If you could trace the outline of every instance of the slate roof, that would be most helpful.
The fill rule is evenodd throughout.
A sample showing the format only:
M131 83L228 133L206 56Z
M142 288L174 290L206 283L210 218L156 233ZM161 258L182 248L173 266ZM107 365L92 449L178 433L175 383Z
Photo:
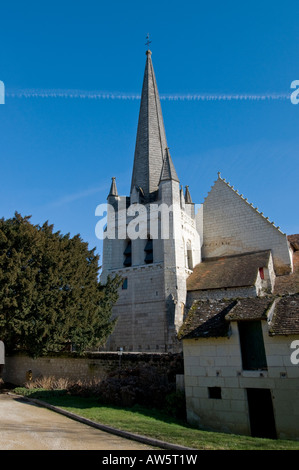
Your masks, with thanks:
M146 200L151 196L149 195L158 189L164 158L164 153L167 146L167 142L161 106L151 55L151 50L146 51L147 59L144 74L140 105L134 159L131 187L131 193L135 186L142 188Z
M239 299L234 307L226 316L226 320L234 321L247 320L261 320L267 318L267 314L275 299L271 296L272 297L263 297L247 298Z
M264 251L212 258L207 258L195 267L192 274L187 279L187 291L205 290L238 287L245 287L254 286L256 281L259 267L264 267L268 266L269 260L271 254L270 250Z

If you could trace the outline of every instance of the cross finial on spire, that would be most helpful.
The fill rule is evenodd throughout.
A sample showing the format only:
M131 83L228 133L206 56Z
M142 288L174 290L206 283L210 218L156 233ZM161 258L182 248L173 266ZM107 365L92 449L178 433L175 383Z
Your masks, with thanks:
M147 41L146 40L145 46L146 44L148 48L149 46L149 45L152 41L149 40L149 32L146 37Z

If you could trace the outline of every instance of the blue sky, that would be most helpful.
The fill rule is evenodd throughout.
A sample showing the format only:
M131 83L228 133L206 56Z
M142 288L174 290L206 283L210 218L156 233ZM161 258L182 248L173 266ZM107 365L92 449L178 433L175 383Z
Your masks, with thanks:
M1 166L0 217L10 218L17 211L24 215L32 215L32 223L41 224L47 220L63 233L79 234L101 254L101 243L95 236L96 206L106 202L112 176L116 177L118 190L121 195L129 195L142 82L145 63L146 35L150 33L152 58L160 94L168 144L181 184L188 185L194 202L201 204L217 177L217 171L287 234L299 233L298 207L299 191L298 177L299 163L299 106L291 103L291 82L299 79L299 1L272 2L268 1L201 1L169 2L164 0L147 2L134 1L34 2L1 2L0 23L0 79L5 85L5 104L0 106L0 162Z

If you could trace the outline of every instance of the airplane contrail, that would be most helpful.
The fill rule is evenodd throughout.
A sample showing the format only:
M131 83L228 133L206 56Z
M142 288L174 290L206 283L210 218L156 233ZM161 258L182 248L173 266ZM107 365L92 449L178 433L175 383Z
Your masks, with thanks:
M54 98L77 99L104 100L140 100L141 95L137 93L115 92L77 90L43 89L27 89L21 90L6 91L6 97L11 98ZM283 100L290 99L290 93L280 93L268 92L266 93L212 93L164 94L160 94L160 99L166 101L237 101L241 100L256 101L279 100Z

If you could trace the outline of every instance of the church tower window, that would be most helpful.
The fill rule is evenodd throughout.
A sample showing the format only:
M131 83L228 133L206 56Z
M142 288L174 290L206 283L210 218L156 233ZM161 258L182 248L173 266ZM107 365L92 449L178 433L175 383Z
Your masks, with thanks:
M144 260L146 264L150 264L153 263L153 240L148 236L147 242L144 249L145 253L146 253L145 258Z
M124 254L124 261L123 263L125 267L130 267L132 264L132 247L131 240L128 240L126 246L126 247L123 254Z

